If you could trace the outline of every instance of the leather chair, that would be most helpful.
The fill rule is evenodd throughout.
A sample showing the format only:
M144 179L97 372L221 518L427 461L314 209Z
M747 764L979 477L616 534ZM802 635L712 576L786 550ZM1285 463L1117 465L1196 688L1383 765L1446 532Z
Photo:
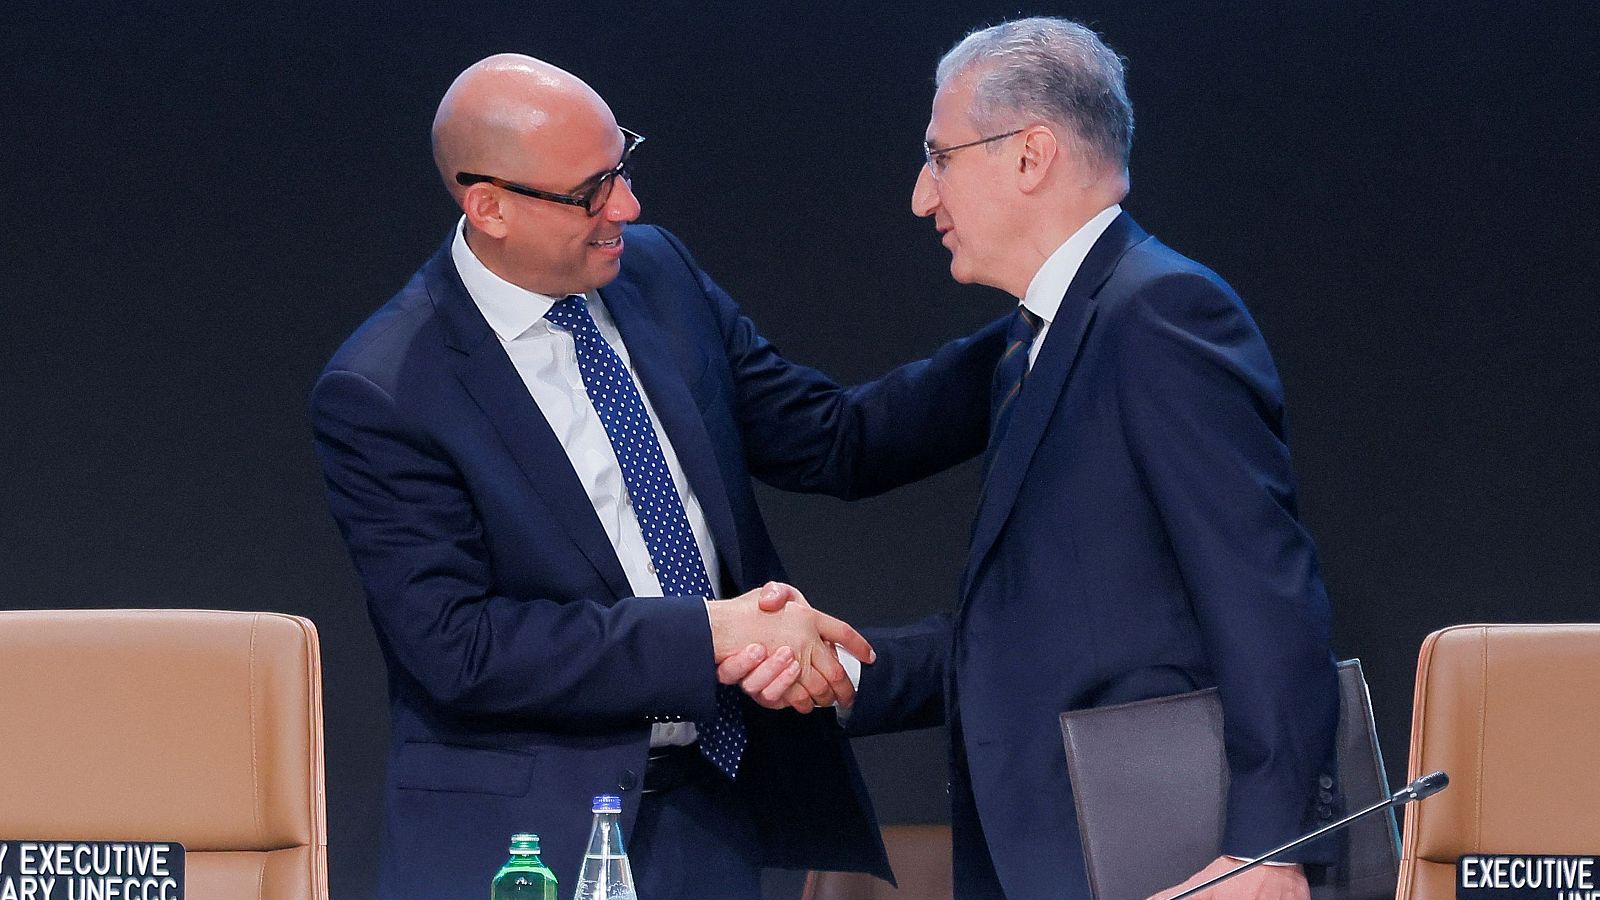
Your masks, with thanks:
M1127 781L1113 776L1102 785L1077 792L1080 804L1090 793L1115 795L1102 798L1106 806L1119 811L1111 817L1096 817L1101 824L1116 826L1099 837L1100 857L1086 860L1100 885L1096 896L1140 897L1181 880L1213 857L1222 830L1222 812L1218 806L1207 845L1191 860L1152 859L1150 837L1171 812L1156 801L1134 805L1146 810L1144 817L1127 815L1128 801L1117 789ZM952 894L950 829L945 826L886 826L882 831L892 866L901 884L900 892L869 876L851 873L810 873L802 900L883 900L896 897L949 898ZM1358 659L1341 661L1336 669L1342 705L1336 738L1336 765L1344 805L1351 812L1389 796L1368 689ZM1385 811L1360 821L1341 836L1340 864L1315 873L1312 900L1385 900L1394 896L1399 837L1392 812ZM1218 743L1210 760L1188 759L1177 767L1166 761L1159 776L1140 768L1133 778L1156 785L1155 795L1170 798L1174 793L1164 779L1204 782L1204 775L1186 772L1183 765L1214 768L1211 798L1219 797L1225 786L1225 761ZM1128 755L1110 752L1102 734L1100 747L1108 766L1125 767ZM1148 708L1158 700L1129 703L1123 709ZM1220 706L1213 702L1216 730L1220 735ZM1151 746L1141 739L1124 742L1133 748ZM1080 809L1080 828L1087 832L1099 826L1085 824ZM1141 761L1149 763L1156 758L1146 751ZM1171 872L1151 874L1166 865Z
M897 898L913 898L917 900L948 900L953 897L953 878L951 860L951 829L946 825L887 825L881 831L889 859L899 885L897 889L872 876L859 873L827 872L808 872L801 900L893 900Z
M1225 825L1225 800L1229 775L1222 740L1222 710L1214 688L1199 692L1080 711L1063 715L1064 736L1091 892L1099 900L1139 900L1185 879L1216 857ZM1337 663L1340 706L1334 772L1319 778L1315 824L1325 824L1340 816L1339 805L1350 813L1390 797L1368 691L1359 660ZM1308 870L1312 900L1392 900L1397 882L1399 836L1392 810L1367 816L1328 840L1336 842L1337 863Z
M1391 796L1380 750L1370 696L1359 660L1349 659L1336 664L1341 698L1340 719L1336 734L1336 765L1343 801L1343 814L1352 813ZM1399 851L1399 832L1393 810L1384 810L1356 822L1335 839L1343 843L1338 865L1322 870L1310 889L1314 900L1387 900L1395 894Z
M1600 778L1594 777L1596 747L1600 745L1600 624L1458 625L1433 633L1422 643L1416 679L1409 764L1410 778L1436 770L1446 770L1451 784L1442 793L1406 807L1398 900L1454 900L1457 860L1460 855L1475 853L1593 855L1600 840Z
M326 841L320 659L316 628L306 619L281 614L187 610L74 610L70 611L0 611L0 718L6 737L0 747L0 839L177 842L185 846L185 896L191 900L327 900Z

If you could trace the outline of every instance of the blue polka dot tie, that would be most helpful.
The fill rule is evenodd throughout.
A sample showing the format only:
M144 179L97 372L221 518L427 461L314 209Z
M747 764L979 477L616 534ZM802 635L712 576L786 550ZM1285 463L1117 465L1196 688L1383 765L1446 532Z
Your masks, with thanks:
M618 354L601 336L582 296L571 295L553 305L544 318L572 334L583 383L613 448L662 591L667 596L714 596L701 556L653 426L638 389ZM696 723L702 754L729 778L735 778L747 739L736 686L717 685L717 716L713 721Z

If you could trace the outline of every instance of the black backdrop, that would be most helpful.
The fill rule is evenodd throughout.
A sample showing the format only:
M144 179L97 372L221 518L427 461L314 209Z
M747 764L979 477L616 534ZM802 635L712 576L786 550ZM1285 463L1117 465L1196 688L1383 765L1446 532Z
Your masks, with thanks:
M455 217L431 170L426 134L435 101L458 69L491 51L528 51L576 71L608 98L621 122L647 135L636 183L648 220L671 227L789 355L854 381L926 352L1006 308L996 291L952 284L931 226L908 212L936 57L969 28L1021 13L1055 12L1088 20L1126 57L1138 124L1129 210L1169 244L1215 267L1243 293L1273 346L1290 399L1304 518L1319 541L1335 608L1336 650L1366 661L1392 781L1403 777L1415 649L1427 631L1457 622L1594 620L1600 541L1600 408L1596 161L1600 5L1575 3L1090 3L756 4L314 3L10 4L0 16L5 134L0 456L0 606L188 606L283 610L313 617L324 639L333 896L370 896L386 718L381 666L358 588L324 507L304 413L305 394L326 356L438 243ZM972 466L858 505L765 492L762 501L795 579L817 603L864 624L904 621L950 604L977 489ZM857 742L886 822L944 819L942 734L926 732Z

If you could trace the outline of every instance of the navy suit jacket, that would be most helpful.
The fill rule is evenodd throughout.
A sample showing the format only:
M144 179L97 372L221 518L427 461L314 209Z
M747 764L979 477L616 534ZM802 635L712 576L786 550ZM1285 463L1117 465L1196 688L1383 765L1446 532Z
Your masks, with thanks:
M561 884L573 884L587 839L593 794L622 794L625 832L637 811L652 716L712 717L716 679L706 613L700 597L636 598L565 452L459 279L447 243L337 351L312 392L312 417L330 504L359 574L387 667L393 732L386 780L382 886L384 897L481 897L516 831L536 830ZM786 362L667 232L649 226L628 227L620 277L599 290L706 515L724 570L713 574L727 597L785 575L752 493L751 475L783 488L855 497L881 492L978 454L987 439L987 379L1004 342L1000 322L861 388L842 389L817 371ZM833 713L771 712L746 704L751 737L736 787L755 815L763 865L889 872L870 803Z
M993 448L955 612L902 629L870 632L880 660L867 670L849 722L853 734L948 721L952 735L952 811L959 896L1088 897L1058 714L1066 711L1219 686L1231 780L1223 851L1244 856L1267 850L1333 811L1318 795L1331 760L1338 699L1329 639L1329 609L1310 537L1297 519L1281 386L1261 335L1236 294L1215 274L1162 245L1123 213L1096 242L1063 298L1000 442Z

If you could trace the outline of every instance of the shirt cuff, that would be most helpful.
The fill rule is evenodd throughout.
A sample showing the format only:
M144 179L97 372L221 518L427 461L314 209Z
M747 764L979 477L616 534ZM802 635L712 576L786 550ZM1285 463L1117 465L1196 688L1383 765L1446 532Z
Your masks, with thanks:
M853 688L859 690L862 665L859 659L842 647L834 645L840 664L844 668ZM852 708L840 706L836 701L833 706L837 720L841 726L848 722Z
M844 668L853 688L859 691L862 668L862 664L858 658L839 645L834 645L840 664Z

